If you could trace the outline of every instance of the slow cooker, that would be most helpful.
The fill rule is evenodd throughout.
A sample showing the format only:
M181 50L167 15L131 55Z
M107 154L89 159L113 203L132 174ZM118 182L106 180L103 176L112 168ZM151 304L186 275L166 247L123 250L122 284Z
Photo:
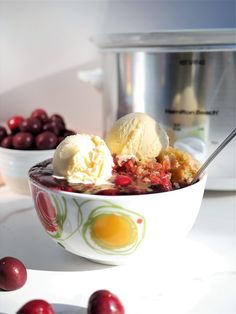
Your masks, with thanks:
M124 115L131 112L145 112L163 124L169 135L171 145L188 151L202 162L213 151L236 126L236 29L211 30L203 30L165 31L148 33L116 34L108 34L96 36L93 40L99 48L102 55L102 70L81 73L80 78L84 80L92 80L98 85L99 80L102 85L104 108L104 134L110 129L115 120ZM215 160L208 170L209 174L207 185L208 190L236 190L236 153L235 142L233 140Z

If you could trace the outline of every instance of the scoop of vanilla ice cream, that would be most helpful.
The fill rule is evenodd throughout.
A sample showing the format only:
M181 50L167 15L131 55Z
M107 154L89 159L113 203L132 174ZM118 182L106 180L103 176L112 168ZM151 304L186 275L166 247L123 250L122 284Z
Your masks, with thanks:
M144 113L131 113L122 117L114 123L113 127L106 137L106 142L112 154L116 154L120 158L124 158L128 157L133 156L139 160L144 160L153 159L159 155L162 150L167 148L169 144L169 139L167 134L160 124L159 124L151 117Z
M98 184L106 182L112 175L113 159L109 150L109 149L103 139L98 136L85 134L76 134L65 138L57 147L53 159L53 172L54 176L66 178L69 183L82 183L87 184L94 183Z

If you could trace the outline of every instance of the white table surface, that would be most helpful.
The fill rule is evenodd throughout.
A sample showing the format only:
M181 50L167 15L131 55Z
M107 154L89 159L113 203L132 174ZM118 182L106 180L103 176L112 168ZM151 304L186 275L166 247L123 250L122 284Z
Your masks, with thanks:
M232 192L205 192L204 198L198 218L188 237L176 246L165 250L153 261L149 261L145 264L128 266L109 266L97 264L69 253L54 243L47 235L42 228L35 213L31 198L15 194L6 187L0 187L0 258L7 256L14 256L23 261L27 268L28 274L27 282L21 289L10 292L0 291L0 313L8 314L15 313L17 309L29 300L41 298L46 300L54 305L57 313L68 313L86 314L87 301L91 293L98 289L109 289L120 297L128 314L236 314L236 194Z

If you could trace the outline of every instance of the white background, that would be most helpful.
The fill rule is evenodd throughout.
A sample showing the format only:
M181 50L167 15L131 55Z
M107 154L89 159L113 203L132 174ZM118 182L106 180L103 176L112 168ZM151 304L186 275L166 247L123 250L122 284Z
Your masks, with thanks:
M4 121L14 114L28 115L34 107L44 107L51 113L59 112L65 116L68 126L79 131L102 134L102 99L100 93L87 84L80 82L77 77L77 72L81 70L90 69L100 64L100 55L98 50L90 40L91 36L101 33L152 31L164 29L228 28L235 27L236 23L235 1L203 1L199 0L173 1L27 1L0 1L0 121Z

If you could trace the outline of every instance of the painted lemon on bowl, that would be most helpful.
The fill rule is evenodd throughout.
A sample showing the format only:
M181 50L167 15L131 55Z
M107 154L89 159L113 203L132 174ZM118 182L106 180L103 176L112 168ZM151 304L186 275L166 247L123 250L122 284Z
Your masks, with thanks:
M82 231L82 235L86 243L93 249L100 253L109 254L130 254L137 248L144 236L145 230L145 220L141 215L129 210L109 202L104 202L104 204L93 209L83 227Z
M129 246L137 241L137 228L135 223L128 216L122 215L112 214L106 213L108 214L102 214L96 217L91 224L91 236L94 241L101 247L108 249L118 249Z

